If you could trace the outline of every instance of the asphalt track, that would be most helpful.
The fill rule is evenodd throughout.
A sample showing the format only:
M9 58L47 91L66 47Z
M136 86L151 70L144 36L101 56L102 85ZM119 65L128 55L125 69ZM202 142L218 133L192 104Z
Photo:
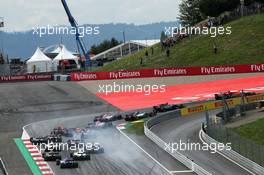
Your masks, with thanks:
M22 131L22 127L27 124L39 121L57 118L63 118L72 116L88 114L117 110L117 109L113 107L85 89L81 86L75 83L69 82L55 82L28 82L10 83L0 84L0 149L0 156L4 161L7 169L10 175L31 175L32 173L29 169L24 159L14 143L13 138L17 138L21 137Z
M1 123L0 132L0 155L3 159L10 175L30 175L32 174L20 153L14 143L13 138L17 138L21 136L23 126L34 122L58 118L63 118L73 116L83 115L116 110L118 109L114 107L100 98L96 97L95 95L98 91L98 84L106 84L111 81L90 81L77 83L73 82L51 82L29 82L7 83L0 83L0 125ZM260 74L237 74L235 75L224 75L204 76L182 77L153 78L143 79L139 79L119 80L123 82L128 82L131 84L162 84L171 85L213 80L242 77L246 77L256 75L262 75Z
M153 127L152 131L166 142L169 143L180 143L180 139L184 143L201 143L199 136L199 131L201 127L201 123L205 121L205 113L199 113L197 114L191 115L187 117L178 118L163 122ZM214 175L249 175L250 173L246 171L237 165L233 163L217 153L213 154L209 151L197 150L188 150L184 151L179 151L183 154L208 171ZM210 115L214 115L217 111L210 111Z
M50 165L55 174L62 175L96 175L100 174L111 175L142 175L148 174L159 175L164 174L165 170L155 162L126 138L120 134L118 130L114 128L103 130L98 131L95 138L89 139L89 142L98 142L104 146L105 150L105 154L96 155L92 155L90 161L79 162L79 169L67 169L63 170L56 166L54 162L49 162ZM63 125L66 127L83 127L87 126L87 123L92 121L94 115L87 115L85 116L62 119L56 119L39 122L31 124L25 128L30 136L34 136L34 137L47 135L55 127L59 125ZM66 157L70 155L64 154L63 156Z

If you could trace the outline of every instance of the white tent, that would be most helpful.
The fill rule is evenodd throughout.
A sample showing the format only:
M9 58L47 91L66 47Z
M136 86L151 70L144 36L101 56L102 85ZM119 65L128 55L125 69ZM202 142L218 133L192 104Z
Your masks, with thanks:
M78 66L78 57L73 55L64 45L62 45L59 53L53 60L53 66L54 70L57 70L57 68L59 64L60 61L63 60L74 60ZM55 50L59 50L58 48Z
M26 62L27 66L27 72L30 73L34 73L47 72L51 72L52 70L52 60L43 53L40 49L41 48L37 48L37 49L32 57Z

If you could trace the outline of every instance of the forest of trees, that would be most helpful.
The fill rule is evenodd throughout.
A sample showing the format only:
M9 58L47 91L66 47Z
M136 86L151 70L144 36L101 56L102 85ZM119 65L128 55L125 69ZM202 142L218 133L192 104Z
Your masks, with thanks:
M196 24L205 19L209 16L212 17L216 17L218 16L222 13L226 11L231 11L238 7L240 4L240 0L182 0L182 2L180 5L180 14L179 18L183 25L189 25L191 26ZM264 0L244 0L245 7L246 6L247 6L254 2L260 2L264 3Z
M92 45L91 48L90 52L93 54L95 54L95 55L105 51L122 43L123 42L121 42L114 38L109 39L111 40L105 40L101 43L97 45Z

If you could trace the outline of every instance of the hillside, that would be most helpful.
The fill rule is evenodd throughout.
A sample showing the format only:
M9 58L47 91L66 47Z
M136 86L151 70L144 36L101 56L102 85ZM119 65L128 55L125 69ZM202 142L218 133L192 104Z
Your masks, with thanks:
M37 47L42 46L47 46L61 43L61 40L68 49L72 51L76 51L76 43L74 35L63 35L61 34L47 35L40 37L36 34L34 35L32 30L28 31L20 32L4 32L0 30L0 50L3 47L5 54L9 54L9 58L17 57L22 58L26 58L31 57ZM125 31L126 40L148 39L152 39L159 38L161 32L165 26L178 26L178 21L173 22L164 22L148 24L140 25L120 23L114 24L113 23L107 24L101 24L97 25L91 24L85 24L85 26L89 26L93 27L98 26L100 29L100 35L87 35L84 37L84 41L87 48L90 48L91 45L99 43L106 39L109 39L113 37L123 42L123 36L122 31Z
M226 26L232 26L232 35L224 35L213 38L207 35L192 36L175 45L171 50L171 55L168 59L165 52L161 52L161 48L160 44L154 45L154 55L147 60L143 66L140 65L140 58L144 56L145 52L144 50L138 53L113 62L103 67L96 69L96 71L110 71L123 69L127 69L158 68L163 67L186 66L197 66L234 64L257 63L263 62L264 54L264 14L256 15L245 17L227 24ZM214 50L213 43L216 42L218 49L218 53L214 55L213 48ZM150 48L148 53L151 53Z

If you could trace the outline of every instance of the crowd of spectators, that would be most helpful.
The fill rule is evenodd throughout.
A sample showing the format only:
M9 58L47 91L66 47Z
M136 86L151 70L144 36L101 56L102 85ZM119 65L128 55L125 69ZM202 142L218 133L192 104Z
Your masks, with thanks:
M251 5L243 7L244 8L239 7L233 11L231 12L226 12L222 14L218 17L214 18L209 18L195 25L195 27L199 27L201 30L205 28L211 28L209 27L219 26L229 22L237 19L241 17L241 15L246 16L254 14L263 13L264 11L264 4L262 3L255 2L251 4ZM180 34L178 33L171 37L166 38L165 40L161 41L161 45L162 51L165 51L168 58L170 55L170 49L176 44L180 42L184 39L189 37L191 35L189 34ZM213 51L216 55L218 53L218 49L216 44L214 41L213 47Z

